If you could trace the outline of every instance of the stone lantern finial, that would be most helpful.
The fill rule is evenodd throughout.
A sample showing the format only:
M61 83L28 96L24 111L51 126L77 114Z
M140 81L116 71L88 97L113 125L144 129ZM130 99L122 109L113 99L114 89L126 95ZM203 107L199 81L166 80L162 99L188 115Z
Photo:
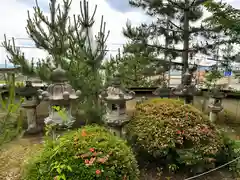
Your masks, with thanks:
M64 82L68 81L67 80L66 71L62 69L60 65L58 65L58 67L54 70L52 71L51 75L51 79L53 83Z
M118 73L116 73L113 78L112 81L112 86L115 87L120 87L121 85L121 75Z

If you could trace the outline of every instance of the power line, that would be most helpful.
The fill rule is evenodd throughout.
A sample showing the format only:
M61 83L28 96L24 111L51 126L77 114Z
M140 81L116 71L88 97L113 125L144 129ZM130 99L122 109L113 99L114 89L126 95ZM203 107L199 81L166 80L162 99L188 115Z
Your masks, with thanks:
M199 177L203 176L210 173L222 168L234 162L239 160L240 158L240 157L238 157L222 165L210 170L200 174L196 175L195 176L184 179L185 180L190 180L195 179Z
M20 48L29 49L40 49L34 46L16 46L16 48ZM118 51L118 49L112 50L114 49L110 50L112 49L107 49L106 51L114 52ZM4 48L3 44L2 46L1 44L0 47Z
M32 39L27 37L15 37L17 38L13 37L15 41L16 40L31 40L32 42ZM110 43L113 45L124 45L124 43ZM6 38L9 39L13 39L11 38ZM2 39L2 41L3 41L3 40Z
M18 38L14 38L14 40L25 40L34 41L30 38L20 37ZM126 44L124 43L109 43L110 45L118 45L121 46ZM7 38L9 40L12 38ZM0 41L4 41L5 40L0 40ZM108 44L108 43L107 43L107 44Z
M16 46L17 48L32 49L38 49L37 47L33 46ZM32 40L31 38L19 37L17 38L13 38L17 40L19 39L20 40ZM204 58L204 59L212 61L216 61L217 62L222 61L217 59L211 58ZM121 43L110 43L110 45L115 45L122 46L126 44ZM105 51L112 52L116 52L119 50L117 49L108 49ZM5 47L1 45L0 45L0 47Z

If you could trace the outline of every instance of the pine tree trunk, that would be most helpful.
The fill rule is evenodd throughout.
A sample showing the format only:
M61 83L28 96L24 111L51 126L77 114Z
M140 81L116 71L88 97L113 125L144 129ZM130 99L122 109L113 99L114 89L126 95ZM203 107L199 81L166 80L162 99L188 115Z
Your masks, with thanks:
M184 40L183 45L182 62L183 63L182 72L182 78L183 76L186 71L188 67L188 58L189 42L189 0L185 0L185 5L186 7L184 11L184 26L183 24L184 31L183 36ZM183 82L183 77L182 79L182 84Z

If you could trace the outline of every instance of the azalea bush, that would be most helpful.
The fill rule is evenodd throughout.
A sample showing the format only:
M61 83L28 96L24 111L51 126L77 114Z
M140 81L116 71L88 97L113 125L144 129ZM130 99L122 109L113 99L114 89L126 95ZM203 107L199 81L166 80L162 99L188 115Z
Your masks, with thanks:
M142 158L144 153L150 157L160 162L160 160L167 165L174 171L182 166L195 167L208 167L209 164L213 165L216 160L216 156L224 146L224 142L221 133L214 124L210 122L204 114L192 106L183 104L182 101L169 99L153 99L137 105L134 115L127 127L127 131L129 139L136 151L140 153Z
M24 180L51 180L55 179L57 180L61 179L74 180L93 180L97 179L102 180L138 180L139 174L137 163L131 149L127 146L125 141L109 133L107 129L97 126L87 126L75 131L69 132L55 141L49 142L45 145L44 150L36 157L28 161L23 177Z
M240 175L240 160L236 160L235 159L240 157L240 140L233 139L226 134L228 133L223 133L224 142L225 146L222 150L222 151L218 156L217 158L218 162L216 163L220 164L224 164L227 163L233 160L233 162L228 165L229 170L234 173L234 174L238 179Z

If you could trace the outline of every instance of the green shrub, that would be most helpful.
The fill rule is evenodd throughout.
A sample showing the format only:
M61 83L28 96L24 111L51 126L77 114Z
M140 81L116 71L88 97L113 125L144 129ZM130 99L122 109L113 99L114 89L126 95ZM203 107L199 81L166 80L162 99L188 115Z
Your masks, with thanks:
M189 105L184 105L181 101L175 100L159 99L157 100L150 100L136 106L136 110L132 119L127 127L127 131L129 139L137 151L142 153L144 152L159 161L160 159L172 166L172 165L183 166L195 166L204 167L204 164L212 164L215 160L216 154L225 146L220 132L213 123L212 124L204 114L195 108Z
M240 122L238 119L238 117L236 117L236 113L235 115L234 113L227 110L224 110L218 114L218 118L217 122L227 124L239 124Z
M163 103L161 102L172 103L182 105L184 105L184 100L180 99L176 99L162 98L155 98L151 99L145 102L150 103L159 103L157 102Z
M240 157L240 140L231 139L225 132L223 135L225 147L222 150L222 151L217 158L219 164L224 164L229 162L239 157ZM240 174L240 160L238 160L233 162L228 165L230 171L232 171L238 178Z
M30 160L26 166L26 170L23 177L24 180L53 180L55 178L71 180L93 180L97 179L102 180L120 180L124 179L129 180L138 180L139 172L135 158L131 150L123 140L109 133L107 129L97 126L87 126L75 131L69 132L61 137L55 142L47 143L43 151L40 155Z

